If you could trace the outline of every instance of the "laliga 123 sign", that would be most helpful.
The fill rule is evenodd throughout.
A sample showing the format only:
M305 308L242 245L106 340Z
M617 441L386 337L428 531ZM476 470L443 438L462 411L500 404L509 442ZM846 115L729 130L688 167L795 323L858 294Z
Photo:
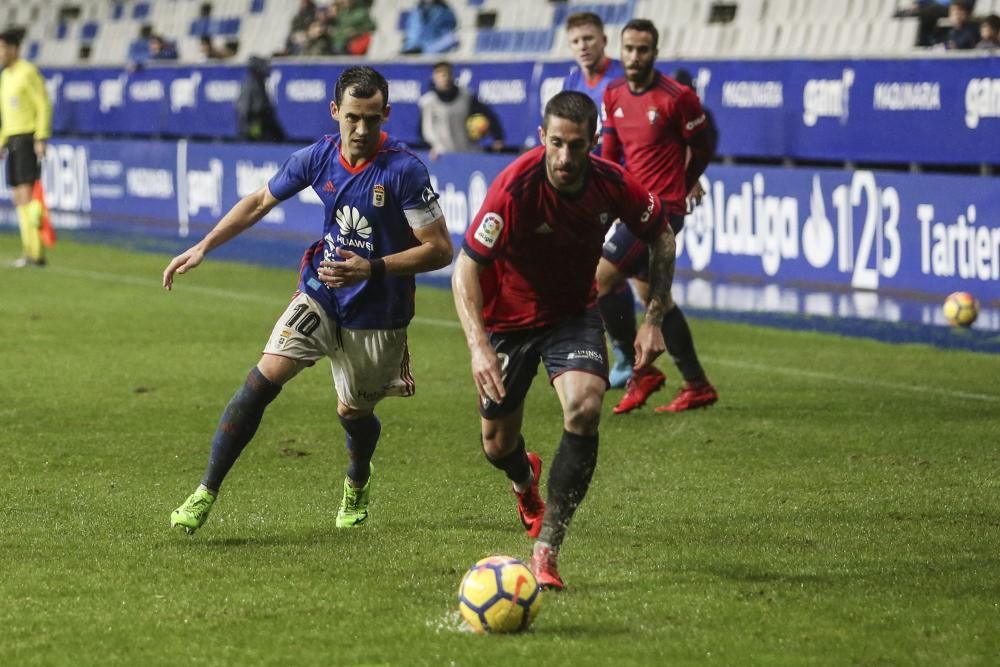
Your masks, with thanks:
M763 276L771 279L840 284L863 289L894 288L938 293L962 288L986 296L1000 293L1000 191L989 178L855 172L714 167L701 179L707 193L701 205L686 219L685 232L679 236L678 254L684 256L681 266L728 275Z

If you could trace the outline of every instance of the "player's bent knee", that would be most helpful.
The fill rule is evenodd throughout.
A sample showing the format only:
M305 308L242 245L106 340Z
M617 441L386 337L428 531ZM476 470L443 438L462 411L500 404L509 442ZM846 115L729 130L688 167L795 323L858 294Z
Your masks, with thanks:
M369 415L373 414L373 409L356 409L338 401L337 413L339 417L350 420L363 418Z
M489 460L496 460L508 455L516 449L518 441L516 434L512 437L503 437L498 429L487 431L484 427L484 431L481 437L481 443L484 454Z
M257 367L264 377L274 384L282 386L297 375L307 364L303 362L286 357L266 353L262 355Z
M581 434L592 434L597 432L600 422L602 402L602 395L588 393L568 403L564 417L564 428L568 431Z

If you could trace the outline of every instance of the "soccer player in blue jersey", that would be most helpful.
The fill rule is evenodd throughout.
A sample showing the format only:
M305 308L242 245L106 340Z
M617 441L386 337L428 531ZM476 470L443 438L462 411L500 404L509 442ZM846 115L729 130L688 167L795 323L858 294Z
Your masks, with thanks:
M625 72L621 62L606 56L607 38L603 22L597 14L590 12L577 12L566 17L565 26L569 46L576 62L563 82L563 89L584 93L593 100L598 109L602 109L604 92L611 81L624 77ZM609 371L609 380L612 387L624 387L632 373L632 355L621 347L625 344L623 336L634 330L634 324L624 322L626 317L634 319L635 308L633 294L627 281L620 281L615 286L599 291L599 308L609 330L614 362ZM598 123L598 144L593 151L600 156L600 145L601 127Z
M337 414L344 429L349 462L336 527L356 527L367 519L371 480L371 460L382 428L373 407L386 396L412 396L415 388L409 368L406 328L414 313L414 274L439 269L450 263L454 249L425 165L400 142L380 130L389 114L387 81L370 67L350 67L338 78L330 113L339 126L339 134L326 136L292 155L264 187L239 201L200 242L171 260L163 275L163 286L170 291L176 274L184 274L201 264L206 254L258 222L276 205L311 186L324 203L323 237L305 250L297 293L276 323L260 359L225 409L213 440L208 466L199 488L171 515L171 525L192 534L205 523L226 474L254 435L266 408L290 379L325 356L329 358L338 399Z

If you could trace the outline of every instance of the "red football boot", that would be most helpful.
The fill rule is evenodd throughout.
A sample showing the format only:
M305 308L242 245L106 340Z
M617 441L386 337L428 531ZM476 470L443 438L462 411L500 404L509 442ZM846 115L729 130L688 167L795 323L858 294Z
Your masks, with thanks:
M563 590L565 586L558 572L557 560L558 552L549 547L535 545L530 563L530 567L540 587L546 590Z
M518 493L515 488L514 493L517 499L517 508L520 519L529 537L537 538L541 530L545 509L545 504L539 493L539 485L542 469L542 463L539 456L533 452L528 452L527 457L531 467L533 477L531 484L527 490L522 493Z
M613 409L613 414L622 414L631 411L644 405L650 395L661 388L665 381L665 376L659 369L651 366L635 372L626 384L626 393L620 401Z
M671 403L655 408L656 413L676 413L697 408L710 406L718 401L718 394L714 387L707 381L686 383L676 396Z

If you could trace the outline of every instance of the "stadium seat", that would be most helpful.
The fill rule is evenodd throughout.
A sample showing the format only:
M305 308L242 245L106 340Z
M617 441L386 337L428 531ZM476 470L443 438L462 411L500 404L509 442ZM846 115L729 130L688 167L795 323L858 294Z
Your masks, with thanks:
M540 0L450 0L458 20L458 48L447 55L457 60L481 54L502 54L511 58L571 57L561 25L570 12L594 11L606 22L610 53L619 54L620 27L634 16L651 19L661 32L660 52L663 58L710 57L821 57L835 55L877 54L894 55L914 52L916 22L891 18L900 0L724 0L737 8L730 23L708 23L717 0L565 0L557 3ZM0 0L0 9L9 24L27 27L26 44L36 43L33 54L41 65L63 65L77 63L81 44L91 47L89 64L120 65L128 45L147 22L158 33L177 43L182 62L199 58L198 38L204 34L239 42L238 62L250 55L268 55L282 49L297 3L289 0L211 0L212 12L207 18L199 15L204 0L66 0L80 9L79 16L60 25L58 15L64 3L47 0ZM365 59L379 61L398 55L405 12L413 8L417 0L373 0L371 11L377 25ZM1000 11L1000 0L977 0L976 16ZM479 30L476 23L481 12L496 14L495 26Z

